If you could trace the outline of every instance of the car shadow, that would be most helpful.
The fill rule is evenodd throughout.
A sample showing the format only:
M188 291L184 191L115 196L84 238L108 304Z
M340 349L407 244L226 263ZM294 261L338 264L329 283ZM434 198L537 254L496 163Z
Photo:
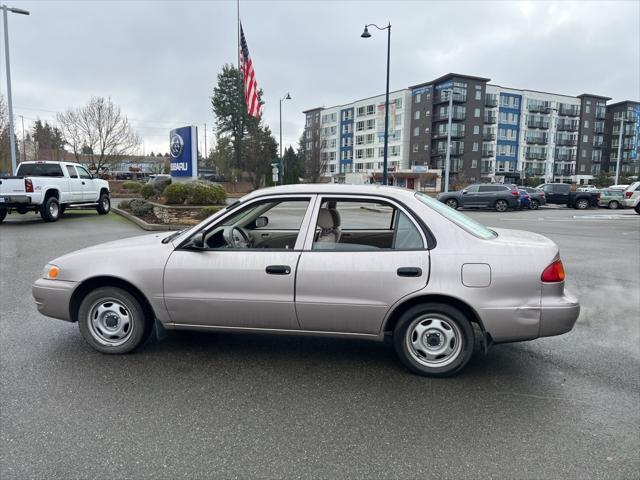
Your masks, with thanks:
M45 223L39 215L29 213L25 214L12 213L6 217L0 226L4 227L19 226L34 224ZM82 219L90 217L97 217L98 215L95 211L87 210L72 210L70 211L66 211L55 223L62 222L66 220Z

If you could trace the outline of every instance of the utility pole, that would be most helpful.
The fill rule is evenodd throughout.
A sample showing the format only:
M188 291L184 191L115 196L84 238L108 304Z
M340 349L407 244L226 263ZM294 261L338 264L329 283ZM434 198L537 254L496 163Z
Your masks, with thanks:
M205 159L208 158L207 141L207 126L205 122L204 125L204 157Z
M616 167L615 181L615 185L617 185L619 180L619 174L621 157L622 145L623 132L624 124L624 112L621 112L620 121L620 128L618 140L618 147Z
M449 191L450 162L451 140L452 118L453 96L453 87L451 90L447 90L449 93L448 121L447 138L447 143L445 171L445 192Z

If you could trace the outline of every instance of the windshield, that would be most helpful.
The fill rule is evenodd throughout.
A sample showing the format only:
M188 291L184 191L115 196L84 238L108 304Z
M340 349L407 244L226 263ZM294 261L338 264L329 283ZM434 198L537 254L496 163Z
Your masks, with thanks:
M497 237L497 234L480 223L458 211L421 192L417 192L415 195L419 200L446 218L473 235L479 238L488 240Z

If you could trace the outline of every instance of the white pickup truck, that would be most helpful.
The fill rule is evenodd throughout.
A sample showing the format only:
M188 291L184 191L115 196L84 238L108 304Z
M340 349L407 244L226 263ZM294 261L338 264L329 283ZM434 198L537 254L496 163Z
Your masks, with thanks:
M4 220L8 213L16 212L22 214L32 211L39 212L44 222L55 222L68 206L94 206L99 214L107 214L110 209L110 192L108 182L100 179L94 178L84 166L74 163L51 161L34 161L20 163L14 176L0 177L0 223Z

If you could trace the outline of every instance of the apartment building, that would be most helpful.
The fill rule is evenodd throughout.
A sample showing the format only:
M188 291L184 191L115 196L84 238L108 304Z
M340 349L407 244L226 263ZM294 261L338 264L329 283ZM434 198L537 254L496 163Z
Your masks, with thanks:
M608 97L590 94L574 96L506 87L490 83L490 78L451 73L392 93L390 103L389 158L390 171L406 171L445 170L447 139L450 138L450 166L451 182L468 183L484 181L518 182L526 178L537 177L549 181L585 184L591 182L603 171L610 171L616 160L620 124L623 130L621 171L628 175L639 175L638 147L640 107L638 102L626 101L607 106ZM328 174L355 172L367 172L376 180L382 167L384 128L384 96L380 95L345 105L306 111L306 134L310 136L309 129L317 128L321 154L326 161Z

